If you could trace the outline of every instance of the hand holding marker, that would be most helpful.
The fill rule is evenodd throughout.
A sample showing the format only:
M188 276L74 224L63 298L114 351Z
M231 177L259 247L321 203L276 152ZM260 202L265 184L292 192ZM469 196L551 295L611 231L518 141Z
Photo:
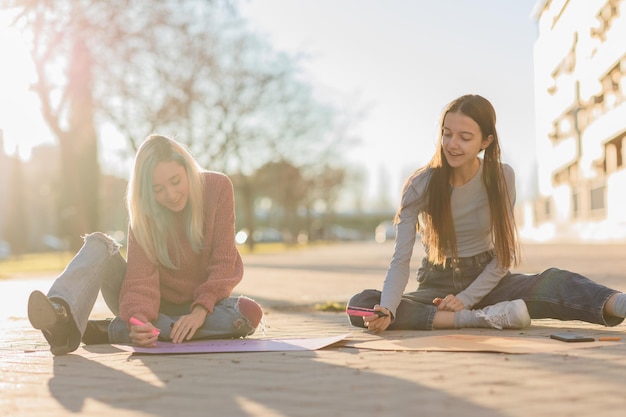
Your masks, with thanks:
M131 317L129 320L130 324L138 326L144 326L147 324L139 320L134 317ZM151 333L157 336L160 334L160 330L155 328L153 329L151 329Z
M347 314L349 315L365 317L367 316L376 315L379 317L388 317L388 314L385 313L381 311L372 309L353 306L348 306L346 310Z

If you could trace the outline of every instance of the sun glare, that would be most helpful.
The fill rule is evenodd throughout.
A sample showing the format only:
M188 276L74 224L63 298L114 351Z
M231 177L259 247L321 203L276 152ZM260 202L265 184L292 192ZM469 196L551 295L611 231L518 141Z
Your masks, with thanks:
M0 67L0 128L3 132L4 140L4 149L0 149L6 153L12 155L18 152L23 159L27 159L31 152L32 147L52 140L39 112L39 104L34 93L29 88L35 78L33 66L26 46L18 30L9 26L8 16L0 16L0 59L3 63Z

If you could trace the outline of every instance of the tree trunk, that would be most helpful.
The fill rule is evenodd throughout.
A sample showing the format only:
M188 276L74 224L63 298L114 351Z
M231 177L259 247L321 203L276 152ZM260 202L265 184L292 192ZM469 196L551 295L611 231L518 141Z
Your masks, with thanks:
M69 124L68 130L60 137L62 192L60 217L62 228L72 250L78 250L82 244L82 235L98 230L98 208L100 172L97 155L97 136L94 124L94 105L92 95L92 63L90 53L82 39L75 39L72 51L71 64L69 73L68 96L70 105Z

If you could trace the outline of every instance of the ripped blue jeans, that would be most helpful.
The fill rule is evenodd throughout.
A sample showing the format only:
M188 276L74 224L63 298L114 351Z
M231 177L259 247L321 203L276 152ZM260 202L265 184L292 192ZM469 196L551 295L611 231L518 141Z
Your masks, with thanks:
M108 329L110 343L130 344L129 328L125 322L119 318L119 296L126 269L126 262L119 251L120 245L111 237L99 232L86 235L82 247L55 281L46 295L51 298L60 298L68 304L77 328L80 334L70 335L71 338L79 343L87 325L88 319L100 290L108 307L115 316ZM231 297L223 300L215 305L213 313L208 315L203 326L196 331L192 339L227 338L238 338L253 334L255 329L238 309L238 297ZM160 329L159 340L170 341L171 325L184 315L189 314L191 304L174 304L161 299L158 319L152 324Z

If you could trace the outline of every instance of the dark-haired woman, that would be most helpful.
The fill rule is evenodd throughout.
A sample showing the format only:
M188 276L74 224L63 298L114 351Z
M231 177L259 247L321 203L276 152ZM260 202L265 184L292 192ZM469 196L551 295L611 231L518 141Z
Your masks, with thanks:
M501 162L495 110L488 100L478 95L466 95L453 100L443 112L436 152L429 163L415 172L404 185L399 209L395 221L397 231L393 256L387 272L382 291L366 290L354 296L349 302L351 306L374 309L377 314L349 315L353 325L379 332L389 329L438 329L484 327L520 329L529 326L532 318L553 318L563 320L578 320L610 326L620 324L626 316L626 295L596 283L579 274L554 268L535 275L528 275L510 272L509 268L519 263L519 252L513 210L516 195L514 171L510 166ZM408 282L411 256L416 239L416 231L422 238L426 254L417 273L418 289L404 294Z

